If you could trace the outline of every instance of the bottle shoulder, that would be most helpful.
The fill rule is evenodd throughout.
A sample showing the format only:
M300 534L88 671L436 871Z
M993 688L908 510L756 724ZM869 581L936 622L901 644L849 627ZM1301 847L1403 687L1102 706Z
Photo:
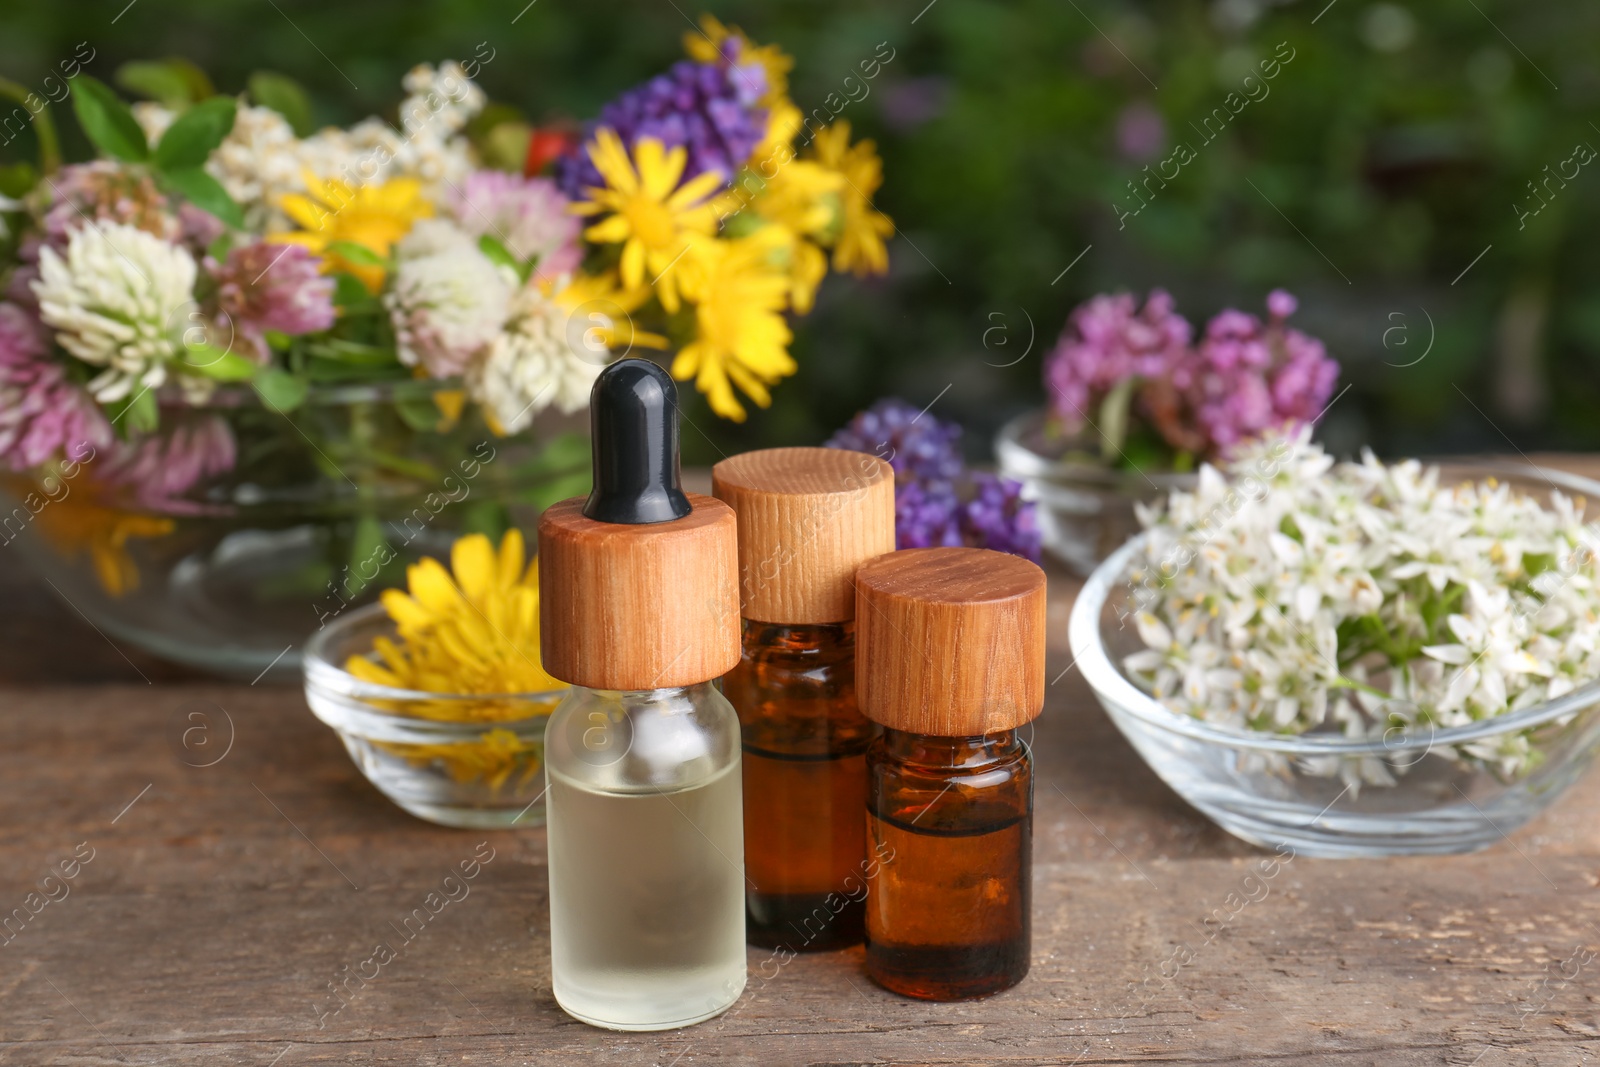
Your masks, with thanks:
M1029 818L1032 810L1033 770L1031 754L1026 744L1013 739L999 744L940 745L946 739L932 739L934 754L950 758L940 761L924 749L895 744L905 737L879 736L867 749L868 807L878 817L916 831L934 834L962 834L990 832Z
M740 762L739 721L731 703L709 683L677 689L625 692L573 688L552 713L546 729L546 764L552 778L600 791L656 793L692 787L708 780Z

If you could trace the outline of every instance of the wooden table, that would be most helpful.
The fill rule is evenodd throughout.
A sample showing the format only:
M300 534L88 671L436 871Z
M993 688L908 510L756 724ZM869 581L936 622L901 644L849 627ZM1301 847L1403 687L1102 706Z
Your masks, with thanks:
M609 1034L569 1020L550 997L544 831L482 833L441 829L410 818L369 786L296 690L211 683L108 644L0 548L0 585L9 606L0 633L0 916L75 856L91 856L0 952L0 1064L421 1064L1097 1064L1144 1060L1317 1064L1578 1064L1600 1057L1600 778L1585 780L1542 819L1477 856L1359 861L1293 860L1219 931L1201 926L1265 855L1218 830L1163 787L1110 725L1069 663L1064 628L1075 581L1052 573L1050 689L1038 730L1033 972L1020 987L982 1002L939 1005L898 999L865 980L860 950L801 957L775 971L755 949L748 992L727 1015L691 1030L651 1035ZM330 989L483 842L494 852L465 899L449 905L338 1015ZM193 709L233 734L227 757L204 769L185 764L178 737Z

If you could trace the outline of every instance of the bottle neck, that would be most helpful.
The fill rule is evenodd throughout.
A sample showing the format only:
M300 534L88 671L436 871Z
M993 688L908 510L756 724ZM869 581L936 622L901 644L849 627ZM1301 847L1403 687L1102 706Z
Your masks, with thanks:
M631 706L646 703L670 703L683 701L697 704L714 688L714 679L703 682L684 686L634 690L617 690L576 686L571 687L576 691L593 694L603 699Z
M885 755L902 763L934 768L970 769L1013 760L1026 754L1026 746L1015 730L996 731L983 735L956 737L948 737L908 732L886 727L882 733Z
M855 643L855 620L831 623L809 624L782 624L749 619L742 619L743 641L746 648L757 647L800 654L818 652L853 651Z

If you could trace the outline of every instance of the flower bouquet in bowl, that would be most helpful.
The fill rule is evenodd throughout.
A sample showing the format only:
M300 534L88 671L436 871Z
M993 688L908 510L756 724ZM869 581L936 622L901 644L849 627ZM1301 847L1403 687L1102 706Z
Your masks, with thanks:
M995 444L1000 473L1024 482L1028 496L1040 504L1040 525L1045 548L1084 575L1138 530L1133 505L1193 485L1197 464L1224 457L1241 445L1315 421L1332 395L1339 370L1320 342L1287 325L1297 306L1294 296L1278 289L1267 296L1268 319L1228 308L1212 318L1198 340L1168 294L1155 289L1140 306L1132 294L1098 295L1074 310L1043 371L1050 402L1046 410L1022 414L1002 428Z
M61 166L47 108L33 109L41 162L0 169L0 492L0 539L19 544L54 587L104 632L180 661L248 678L296 670L304 635L369 599L414 560L468 531L503 532L517 507L537 508L587 485L587 442L559 421L583 408L598 370L635 345L673 352L673 373L695 381L719 416L745 418L736 390L765 406L771 386L791 372L789 313L806 313L828 268L883 272L891 223L870 206L882 173L871 142L855 142L825 107L806 118L784 93L789 57L708 19L687 41L691 57L609 105L580 135L533 127L505 105L489 105L474 79L495 55L412 69L396 117L312 131L305 94L282 76L258 72L241 95L219 95L192 63L128 63L117 75L125 89L156 98L132 104L82 72L70 80L72 109L99 158Z
M1069 630L1075 660L1113 720L1157 773L1185 799L1245 840L1324 855L1468 851L1494 843L1554 800L1589 765L1600 742L1600 528L1585 519L1585 501L1600 492L1597 482L1517 464L1426 467L1417 462L1336 464L1302 434L1295 439L1262 442L1241 451L1223 470L1203 465L1194 491L1174 491L1163 507L1141 511L1148 529L1096 569L1074 607Z

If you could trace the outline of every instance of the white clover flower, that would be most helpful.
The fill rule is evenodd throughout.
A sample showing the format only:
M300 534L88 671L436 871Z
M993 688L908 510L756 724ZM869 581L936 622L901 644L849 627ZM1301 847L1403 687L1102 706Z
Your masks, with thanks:
M170 362L180 351L183 310L192 303L197 264L187 250L132 226L104 222L87 224L72 232L64 258L46 245L40 251L40 277L31 284L40 303L41 317L67 351L88 364L106 368L89 382L88 389L102 404L123 399L137 388L157 388L166 381ZM206 379L185 381L193 400L208 390Z
M384 297L395 331L399 358L408 365L421 365L436 379L462 374L481 350L502 333L509 314L516 280L514 273L493 264L468 237L458 243L441 234L438 227L427 227L410 246L402 241L390 290Z
M1600 678L1600 534L1584 521L1583 505L1553 491L1548 506L1503 484L1441 486L1439 470L1411 461L1386 466L1372 456L1338 466L1302 432L1293 441L1256 443L1221 471L1203 467L1195 488L1140 514L1150 534L1134 570L1140 576L1138 632L1146 648L1123 660L1127 673L1173 711L1229 726L1290 734L1322 729L1368 739L1453 727L1530 708ZM1515 777L1542 758L1524 734L1468 745L1455 754ZM1351 784L1390 784L1405 768L1372 758L1303 760L1307 772L1339 776Z
M558 300L562 280L555 295L547 294L538 283L525 286L515 296L512 319L506 330L491 343L484 358L467 370L467 382L470 395L490 412L504 433L516 433L526 427L541 409L553 405L567 414L586 407L593 384L603 365L573 334L569 310Z

